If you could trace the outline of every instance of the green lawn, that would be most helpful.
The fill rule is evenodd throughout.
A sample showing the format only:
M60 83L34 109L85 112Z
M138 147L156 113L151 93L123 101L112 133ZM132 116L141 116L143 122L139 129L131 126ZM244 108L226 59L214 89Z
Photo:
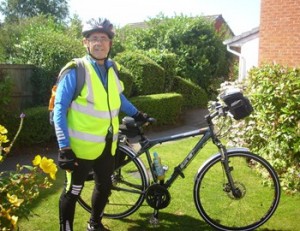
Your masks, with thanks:
M208 230L213 230L202 220L195 207L193 199L193 191L194 177L198 169L207 158L212 154L216 153L216 149L213 145L209 144L194 160L184 172L186 178L180 178L174 183L170 189L171 198L171 202L169 206L161 211L159 216L161 224L157 227L152 227L148 222L153 210L145 204L135 213L127 218L118 220L104 219L104 224L108 225L111 230L119 231L126 230L134 231L155 230L172 231L177 230L190 231L199 230L203 231ZM63 179L63 172L59 170L58 178L54 186L51 190L43 194L39 200L35 204L32 210L34 214L28 220L22 219L19 224L21 231L52 231L59 230L58 221L58 200L62 189ZM264 225L257 230L295 231L300 229L300 224L298 220L300 204L300 194L292 196L282 193L281 201L278 208L272 218ZM169 174L178 163L183 159L184 155L194 142L195 138L183 141L179 141L158 146L157 150L163 163L169 166ZM82 231L86 230L86 223L89 218L89 214L82 209L78 203L77 207L74 228L75 231Z

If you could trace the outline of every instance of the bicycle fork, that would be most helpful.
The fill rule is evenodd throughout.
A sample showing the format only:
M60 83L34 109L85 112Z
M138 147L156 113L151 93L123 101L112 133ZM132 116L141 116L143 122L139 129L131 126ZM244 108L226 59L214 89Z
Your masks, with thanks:
M226 148L222 145L218 145L220 152L221 156L221 160L222 166L226 176L228 182L224 184L224 192L229 193L231 192L233 196L233 197L237 199L242 197L242 193L240 189L236 186L233 178L231 173L234 169L231 165L230 167L230 162L228 157Z

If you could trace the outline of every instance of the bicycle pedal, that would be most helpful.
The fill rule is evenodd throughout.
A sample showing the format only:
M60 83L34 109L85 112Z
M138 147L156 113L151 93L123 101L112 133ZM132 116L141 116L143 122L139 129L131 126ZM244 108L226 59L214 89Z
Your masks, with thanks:
M159 219L157 218L153 215L152 215L149 220L150 225L155 226L153 227L158 227L159 225Z

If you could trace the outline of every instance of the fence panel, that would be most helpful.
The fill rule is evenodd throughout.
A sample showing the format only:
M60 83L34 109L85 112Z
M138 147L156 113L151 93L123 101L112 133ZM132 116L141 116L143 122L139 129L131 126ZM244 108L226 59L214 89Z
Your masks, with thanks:
M12 97L11 102L9 108L14 111L18 111L19 112L24 109L32 106L33 98L32 90L31 77L33 74L34 69L34 65L14 64L0 64L0 70L5 76L9 76L12 80L13 85L12 89L12 93L11 95Z

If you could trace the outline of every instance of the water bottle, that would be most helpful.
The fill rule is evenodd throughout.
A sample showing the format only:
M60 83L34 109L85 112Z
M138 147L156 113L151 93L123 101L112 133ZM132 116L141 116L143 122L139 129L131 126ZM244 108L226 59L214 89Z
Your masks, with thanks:
M164 180L165 176L165 172L162 165L161 166L161 161L160 157L159 157L157 152L154 152L153 155L154 156L153 159L154 169L158 180Z

